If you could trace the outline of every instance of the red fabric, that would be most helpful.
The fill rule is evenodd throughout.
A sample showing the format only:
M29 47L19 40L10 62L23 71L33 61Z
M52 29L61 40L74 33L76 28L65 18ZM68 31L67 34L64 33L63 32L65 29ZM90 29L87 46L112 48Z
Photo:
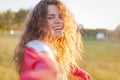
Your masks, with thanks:
M58 79L57 78L58 71L56 66L57 66L55 62L49 58L49 55L42 53L38 52L32 48L27 47L24 53L24 58L21 65L22 68L20 74L20 80L60 80ZM76 71L73 73L72 74L78 77L80 77L80 80L82 77L82 80L91 80L91 79L88 73L82 70L83 69L77 69L76 67Z
M76 68L76 71L72 74L79 77L83 79L81 80L91 80L91 78L89 74L85 71L81 69Z
M56 67L54 63L49 57L47 54L43 54L39 52L37 52L33 49L31 48L27 48L24 54L24 58L21 66L22 68L20 74L20 80L56 80L57 78L57 71Z

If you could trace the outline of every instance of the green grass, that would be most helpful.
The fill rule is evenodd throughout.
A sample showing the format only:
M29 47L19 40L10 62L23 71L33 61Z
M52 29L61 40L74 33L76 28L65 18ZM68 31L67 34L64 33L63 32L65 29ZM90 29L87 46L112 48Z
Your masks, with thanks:
M18 38L14 36L4 36L0 35L0 80L18 80L18 75L17 75L14 63L13 59L14 49L17 42Z
M120 75L119 77L120 73L120 43L115 42L99 41L85 41L84 44L85 49L85 53L83 55L83 59L81 65L81 67L90 73L93 79L94 80L120 80Z
M80 65L84 70L85 70L92 76L93 80L120 80L120 75L119 77L120 73L120 43L116 42L99 41L92 40L90 41L84 41L84 45L85 51L83 55L82 53L82 57L83 59ZM16 72L15 66L13 61L13 57L14 53L13 53L16 43L17 45L18 37L14 36L4 36L0 35L0 80L18 80L18 76Z

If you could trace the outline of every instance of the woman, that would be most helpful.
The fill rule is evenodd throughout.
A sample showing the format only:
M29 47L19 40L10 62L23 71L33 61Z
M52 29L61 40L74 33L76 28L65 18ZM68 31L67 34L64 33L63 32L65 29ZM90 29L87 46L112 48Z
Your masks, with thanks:
M78 63L81 57L80 55L82 52L82 47L81 36L78 30L77 31L77 26L72 16L72 15L61 1L57 0L41 0L35 7L28 17L25 26L26 27L24 32L23 35L22 35L19 43L15 50L15 54L14 58L17 64L20 76L20 80L91 80L89 74L79 68Z

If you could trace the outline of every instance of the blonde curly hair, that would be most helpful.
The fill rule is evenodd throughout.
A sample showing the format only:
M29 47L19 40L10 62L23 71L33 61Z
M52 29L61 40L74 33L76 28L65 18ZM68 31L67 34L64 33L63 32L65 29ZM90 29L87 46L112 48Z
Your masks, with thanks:
M24 56L25 45L30 41L37 39L39 39L47 43L52 48L56 49L57 53L56 59L59 64L61 72L61 80L68 80L68 76L69 76L71 72L74 72L74 68L76 67L80 67L78 65L79 60L81 59L81 55L83 47L82 43L82 39L80 31L78 29L76 22L74 20L73 16L63 3L59 0L41 0L35 7L32 12L31 11L26 21L25 26L25 30L21 37L21 38L16 48L14 53L15 53L14 59L17 64L18 71L22 70L21 69L21 66L20 66ZM54 37L54 42L53 40L53 36L50 35L50 30L48 26L46 25L47 13L47 6L51 4L56 5L60 11L61 14L63 19L64 25L64 30L63 37L56 39ZM51 40L53 41L51 44Z

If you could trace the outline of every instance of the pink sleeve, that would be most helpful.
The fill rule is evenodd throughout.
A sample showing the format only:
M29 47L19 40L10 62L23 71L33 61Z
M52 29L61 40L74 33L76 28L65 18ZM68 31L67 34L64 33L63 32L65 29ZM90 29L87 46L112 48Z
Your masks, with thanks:
M43 54L39 52L37 52L33 49L31 48L27 48L24 54L24 58L21 65L22 69L21 67L20 78L20 80L56 80L57 76L57 69L55 63L51 60L47 54Z
M83 80L91 80L91 78L89 74L85 71L81 69L76 68L76 71L72 74L75 76L79 77Z

